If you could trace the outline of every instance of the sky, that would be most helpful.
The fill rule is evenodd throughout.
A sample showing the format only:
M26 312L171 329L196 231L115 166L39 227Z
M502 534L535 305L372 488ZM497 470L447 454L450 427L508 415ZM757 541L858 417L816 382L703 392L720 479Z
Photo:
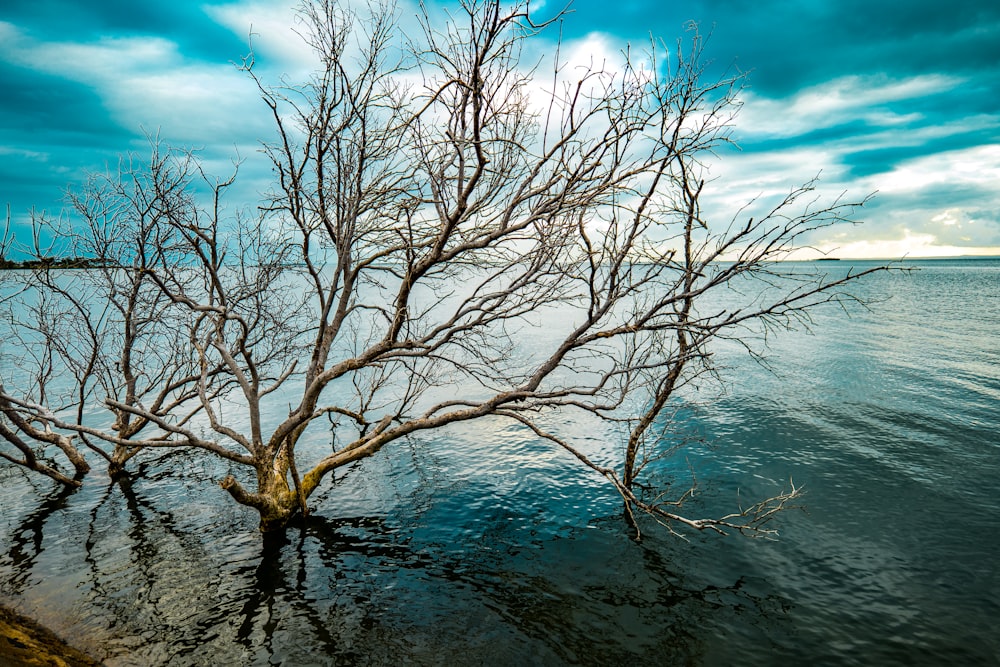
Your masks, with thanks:
M711 72L742 71L748 76L734 133L740 151L726 151L712 164L707 203L712 215L727 220L744 201L787 191L818 174L824 196L875 197L857 216L864 224L829 227L807 238L811 246L832 256L886 258L1000 254L1000 3L995 0L756 0L613 0L575 0L562 25L563 51L611 59L629 44L644 47L652 34L673 45L693 20L708 37ZM267 185L267 174L256 148L274 135L265 108L249 79L234 66L248 50L248 35L253 31L258 70L268 81L301 76L309 70L308 52L292 32L294 0L136 2L132 0L5 0L0 11L0 207L9 205L14 231L23 236L30 209L61 212L66 189L78 187L90 172L114 168L121 153L147 150L150 133L173 145L198 149L210 171L227 176L236 157L244 160L241 185L248 200ZM402 30L410 26L417 7L409 0L399 0ZM555 10L557 0L532 1L540 17ZM557 31L535 38L555 41Z

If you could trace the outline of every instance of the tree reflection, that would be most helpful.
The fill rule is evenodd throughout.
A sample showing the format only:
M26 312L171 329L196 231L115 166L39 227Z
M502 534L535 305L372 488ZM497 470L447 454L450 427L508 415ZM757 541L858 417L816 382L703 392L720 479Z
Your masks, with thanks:
M74 497L74 489L59 489L43 497L37 508L18 522L3 560L13 573L7 584L14 595L22 595L53 566L49 558L39 560L52 519L72 502L85 506L91 520L75 543L60 548L76 554L83 571L74 606L100 636L106 659L146 664L392 664L402 659L412 664L527 662L605 664L629 661L698 662L711 647L712 637L733 615L774 616L774 600L757 598L742 578L723 586L693 577L691 563L668 544L627 540L626 527L613 515L588 527L552 527L553 514L527 511L509 522L510 504L488 503L455 516L451 505L415 515L406 503L382 516L328 517L319 513L300 520L284 535L233 534L230 517L189 513L192 501L180 479L155 467L139 482L124 474L113 479L99 493ZM454 525L440 525L450 514Z
M37 559L43 550L44 527L56 513L65 510L70 497L77 493L80 487L67 487L59 484L55 489L42 498L36 509L25 516L11 532L10 545L4 557L4 567L9 566L12 570L12 575L3 585L10 596L18 596L22 593L33 570Z

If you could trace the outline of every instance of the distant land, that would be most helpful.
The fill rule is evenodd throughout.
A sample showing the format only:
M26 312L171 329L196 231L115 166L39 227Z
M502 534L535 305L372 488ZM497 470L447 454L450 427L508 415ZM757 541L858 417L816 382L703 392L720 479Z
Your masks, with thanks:
M995 260L1000 259L1000 255L968 254L970 255L943 255L921 256L910 255L894 257L822 257L786 259L776 261L807 262L827 262L831 261L852 262L890 262L964 260Z
M97 260L86 258L52 258L46 257L20 261L13 261L0 256L0 270L14 270L37 269L51 268L60 269L86 269L101 268L105 264Z

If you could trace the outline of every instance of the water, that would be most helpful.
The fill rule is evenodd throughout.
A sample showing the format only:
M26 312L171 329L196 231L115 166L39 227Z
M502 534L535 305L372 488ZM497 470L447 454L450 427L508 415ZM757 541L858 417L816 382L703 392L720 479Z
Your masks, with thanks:
M806 490L801 509L779 516L777 542L686 533L687 542L647 524L642 542L632 541L613 491L567 457L551 454L519 429L497 420L397 443L327 483L311 519L282 538L262 540L253 515L235 506L213 482L226 472L185 453L144 463L143 478L115 483L94 474L80 491L63 491L9 467L0 467L0 600L36 617L111 665L556 664L995 664L999 663L1000 434L1000 260L913 261L919 272L876 275L857 289L863 296L880 299L871 312L826 310L815 316L815 333L795 332L771 340L772 373L723 347L717 354L727 368L725 391L707 390L684 416L686 427L704 440L684 457L700 481L697 511L710 516L775 492L791 479Z

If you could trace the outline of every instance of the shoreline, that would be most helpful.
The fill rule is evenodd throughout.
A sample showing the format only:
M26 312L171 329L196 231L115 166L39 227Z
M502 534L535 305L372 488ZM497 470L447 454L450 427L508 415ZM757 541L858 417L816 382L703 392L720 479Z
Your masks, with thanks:
M102 663L69 645L50 630L32 619L24 616L4 605L0 605L0 664L11 667L34 666L99 667Z

